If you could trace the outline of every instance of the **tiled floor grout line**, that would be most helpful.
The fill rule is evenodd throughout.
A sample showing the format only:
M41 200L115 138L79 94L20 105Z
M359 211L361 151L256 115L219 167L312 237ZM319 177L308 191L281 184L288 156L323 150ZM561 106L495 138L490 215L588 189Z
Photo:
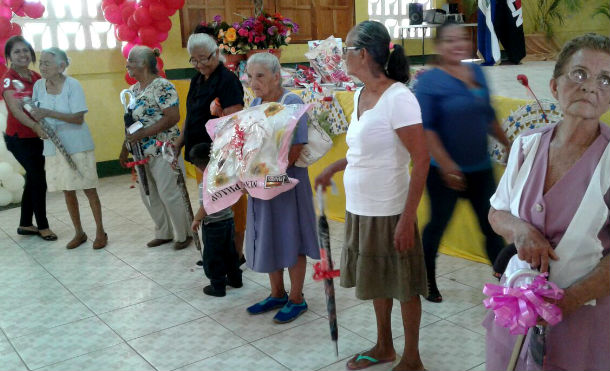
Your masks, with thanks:
M0 331L7 341L15 353L19 358L22 363L28 370L32 370L27 364L15 347L12 342L10 338L7 335L4 330L0 326Z

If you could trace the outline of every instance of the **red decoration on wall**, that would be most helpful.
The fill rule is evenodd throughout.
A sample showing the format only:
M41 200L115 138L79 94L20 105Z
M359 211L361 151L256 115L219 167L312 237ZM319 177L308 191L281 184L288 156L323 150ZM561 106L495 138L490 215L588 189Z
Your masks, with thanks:
M101 6L105 19L114 25L114 34L118 41L127 43L122 47L122 55L127 58L131 49L137 45L144 45L162 50L161 43L167 39L172 23L169 18L184 6L185 0L141 0L137 1L131 0L103 0ZM11 25L6 25L2 20L3 9L0 5L0 37L3 30L8 28L7 32L11 33ZM163 62L161 58L157 58L157 66L160 76L165 77L163 69ZM137 82L126 73L125 81L131 85ZM24 0L0 0L0 4L4 3L11 2L23 3Z
M34 0L23 1L25 0L0 0L0 64L4 65L5 63L4 46L8 38L22 34L21 26L11 21L13 14L23 17L36 18L41 18L45 11L45 6L38 1Z

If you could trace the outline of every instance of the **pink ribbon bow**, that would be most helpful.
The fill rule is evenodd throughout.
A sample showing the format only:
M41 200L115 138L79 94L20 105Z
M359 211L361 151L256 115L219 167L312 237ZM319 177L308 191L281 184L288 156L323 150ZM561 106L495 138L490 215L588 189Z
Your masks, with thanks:
M340 276L340 270L336 269L330 271L327 257L326 250L320 248L321 257L321 261L315 264L314 265L314 272L313 279L317 281L335 278Z
M509 329L510 333L514 335L521 334L525 335L530 327L535 326L539 316L551 325L559 323L562 319L561 309L555 305L544 300L544 298L559 300L563 297L564 291L555 284L546 280L548 273L544 273L537 276L532 283L522 287L506 287L489 283L484 285L483 293L490 297L483 301L485 307L494 311L496 324Z

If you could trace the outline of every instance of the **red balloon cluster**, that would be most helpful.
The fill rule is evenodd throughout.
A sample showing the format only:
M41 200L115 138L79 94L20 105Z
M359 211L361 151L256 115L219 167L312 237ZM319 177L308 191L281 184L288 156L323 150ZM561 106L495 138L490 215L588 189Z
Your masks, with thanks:
M45 6L38 1L24 0L0 0L0 63L5 65L4 46L8 38L22 34L22 30L20 25L11 21L14 13L20 17L41 18L45 11Z
M104 16L110 23L114 24L114 32L117 39L127 43L122 47L122 52L125 58L127 58L130 50L137 45L144 45L162 50L161 43L167 39L172 23L169 17L176 13L176 11L184 6L185 0L103 0L101 6ZM161 76L165 77L162 60L158 57L157 64ZM131 78L126 74L125 79L130 85L136 82ZM1 1L16 1L14 0L0 0Z

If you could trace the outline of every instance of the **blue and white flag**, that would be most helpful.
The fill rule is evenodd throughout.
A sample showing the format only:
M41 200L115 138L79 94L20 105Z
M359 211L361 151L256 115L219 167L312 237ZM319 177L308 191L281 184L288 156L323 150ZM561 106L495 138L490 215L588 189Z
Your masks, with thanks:
M478 0L478 49L480 57L484 59L484 65L493 65L500 62L501 56L499 42L494 27L494 19L496 4L496 0Z

